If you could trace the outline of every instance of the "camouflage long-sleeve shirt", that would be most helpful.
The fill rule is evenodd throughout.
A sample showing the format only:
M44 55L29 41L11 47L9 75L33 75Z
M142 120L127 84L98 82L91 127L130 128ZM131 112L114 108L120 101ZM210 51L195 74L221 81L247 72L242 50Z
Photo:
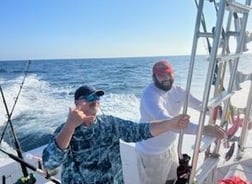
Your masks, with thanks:
M94 124L89 127L84 126L84 125L77 127L70 142L70 146L66 150L62 150L56 145L55 138L53 138L43 152L43 164L45 168L50 170L62 165L61 179L63 184L120 184L124 183L123 181L122 166L119 147L121 139L127 142L135 142L152 137L149 128L150 123L142 123L140 124L118 118L111 116L99 116ZM63 123L55 132L55 136L58 134L64 125Z

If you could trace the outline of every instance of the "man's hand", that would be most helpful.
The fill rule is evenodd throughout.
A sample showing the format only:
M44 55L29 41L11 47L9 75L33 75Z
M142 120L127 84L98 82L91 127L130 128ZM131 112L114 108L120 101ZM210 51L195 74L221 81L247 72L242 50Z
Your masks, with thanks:
M222 139L227 137L227 135L224 129L220 127L217 125L206 125L208 126L204 126L204 134L209 136L214 137L218 139Z
M95 120L95 116L87 116L84 112L80 110L81 109L77 107L73 109L69 108L69 111L67 120L67 124L71 125L74 129L80 125L83 124L87 126L90 126L93 121Z
M170 124L172 127L170 128L175 129L180 129L187 128L189 123L190 116L189 115L185 115L181 114L177 116L176 116L169 120L171 121Z
M61 131L56 138L56 143L59 147L59 148L63 150L67 148L69 146L70 142L71 139L76 127L80 126L81 124L85 124L86 126L90 126L91 123L95 120L95 116L88 116L78 107L77 107L73 109L69 108L69 111L67 120L64 126Z

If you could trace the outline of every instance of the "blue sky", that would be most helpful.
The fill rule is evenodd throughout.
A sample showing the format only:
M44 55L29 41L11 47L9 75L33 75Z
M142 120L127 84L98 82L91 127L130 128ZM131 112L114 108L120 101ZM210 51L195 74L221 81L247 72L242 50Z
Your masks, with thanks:
M121 57L172 55L185 55L190 54L195 22L196 8L194 0L186 0L184 1L172 0L89 0L1 0L0 5L0 60L25 59L43 59L66 58ZM248 27L252 30L252 20L250 15L250 19ZM204 52L207 52L207 48L203 45L200 49Z

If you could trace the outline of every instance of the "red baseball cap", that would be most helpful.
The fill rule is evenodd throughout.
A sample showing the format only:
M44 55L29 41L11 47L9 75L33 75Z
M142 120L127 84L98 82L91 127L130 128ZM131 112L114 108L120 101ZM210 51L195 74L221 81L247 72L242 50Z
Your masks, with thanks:
M172 74L174 72L172 67L168 61L162 60L157 62L156 62L153 67L152 72L153 70L153 74L160 76L163 76L165 74Z

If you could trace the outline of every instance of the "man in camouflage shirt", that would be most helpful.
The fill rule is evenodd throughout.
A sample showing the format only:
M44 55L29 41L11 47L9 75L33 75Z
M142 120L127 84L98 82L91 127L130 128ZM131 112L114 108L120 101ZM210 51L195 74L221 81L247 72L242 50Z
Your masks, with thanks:
M189 115L179 115L169 120L157 121L150 123L142 123L140 124L115 117L102 115L96 116L100 106L99 102L100 96L104 95L104 91L97 90L90 86L82 86L75 91L75 99L76 109L69 109L68 117L66 122L56 129L54 136L46 147L43 152L43 164L44 168L50 171L62 165L61 179L63 184L123 184L122 166L119 147L121 139L127 142L135 142L150 138L154 136L159 135L169 130L174 129L187 128L189 121Z

